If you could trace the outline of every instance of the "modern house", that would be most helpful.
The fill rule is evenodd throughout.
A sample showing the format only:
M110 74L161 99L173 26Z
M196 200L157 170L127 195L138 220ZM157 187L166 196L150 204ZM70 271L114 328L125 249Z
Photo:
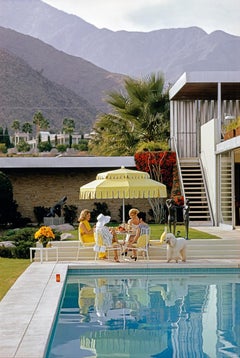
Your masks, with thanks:
M210 71L212 72L198 72L184 73L170 90L170 105L171 149L177 153L178 167L183 196L190 200L190 220L208 225L221 226L232 229L240 225L240 135L224 141L222 127L227 121L240 116L240 72ZM68 198L68 205L76 205L80 211L84 207L91 209L93 204L86 200L79 201L79 187L95 179L98 172L119 168L123 165L129 168L135 168L135 162L133 157L64 157L58 156L53 158L49 157L0 157L0 169L9 176L14 188L14 197L22 214L33 219L33 207L38 206L51 206L66 194ZM121 203L109 200L108 205L114 219L118 220L118 214ZM130 201L128 204L137 205L142 210L149 210L146 200L141 202Z
M240 116L240 71L212 71L210 72L192 72L183 74L170 90L171 142L172 150L176 150L177 154L180 177L184 196L190 200L190 220L208 221L215 226L224 226L229 229L240 225L240 135L224 141L222 128L227 121Z
M29 217L33 222L37 221L34 215L34 207L51 207L59 201L62 197L67 196L67 205L72 205L78 207L78 214L83 209L93 210L94 202L106 202L111 213L112 218L119 221L119 210L121 209L122 199L97 200L80 200L79 195L80 187L91 181L95 180L98 173L110 170L118 169L122 166L131 169L135 169L135 162L133 157L114 157L74 156L37 157L33 156L29 157L16 157L0 157L0 170L8 176L12 184L14 199L18 205L18 209L23 217ZM134 199L132 200L126 200L126 205L138 206L140 210L150 210L147 199Z

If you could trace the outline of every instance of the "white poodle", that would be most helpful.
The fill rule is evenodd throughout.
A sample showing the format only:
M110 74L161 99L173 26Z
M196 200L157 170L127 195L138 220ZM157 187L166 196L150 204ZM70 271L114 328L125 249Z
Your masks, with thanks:
M175 260L177 264L180 257L182 261L182 262L186 262L186 241L185 239L181 237L177 238L171 233L167 233L164 237L162 241L162 242L167 244L167 262L170 262L171 260Z

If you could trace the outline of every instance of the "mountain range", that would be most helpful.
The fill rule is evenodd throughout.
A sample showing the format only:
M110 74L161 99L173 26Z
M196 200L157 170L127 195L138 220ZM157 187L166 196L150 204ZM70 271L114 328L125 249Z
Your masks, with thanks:
M8 54L18 60L18 66L21 60L35 72L32 81L33 85L29 94L38 89L38 76L49 81L47 86L53 86L57 95L56 87L65 91L66 96L74 96L75 106L84 109L87 119L83 114L71 112L68 116L81 118L80 128L84 122L85 128L90 128L97 114L108 110L108 105L102 100L110 90L123 90L123 81L126 75L138 78L145 77L152 73L160 72L164 75L166 83L172 85L184 71L225 70L240 70L240 37L231 35L219 30L209 34L198 27L169 29L165 29L148 32L111 31L107 29L99 29L76 16L67 14L48 5L40 0L0 0L0 48L5 58ZM0 123L4 115L8 122L10 114L3 114L0 109ZM61 114L57 113L55 117L56 125ZM17 94L15 89L12 94L12 102ZM52 116L52 110L47 115ZM13 67L13 58L10 62ZM13 68L10 73L14 74ZM48 107L52 107L49 102Z
M108 92L114 89L123 87L123 75L113 74L98 67L93 64L78 57L66 54L45 43L40 40L27 35L22 34L10 29L0 27L0 54L3 50L5 60L7 54L15 59L16 65L13 64L13 58L9 61L8 70L8 75L5 67L8 62L5 61L5 66L0 61L0 70L1 86L5 90L0 92L3 101L9 103L8 108L0 108L0 123L12 121L15 119L22 121L31 121L33 115L36 111L41 110L44 116L49 118L52 129L61 129L61 124L64 117L70 117L76 119L77 124L76 129L80 129L89 132L95 119L97 114L104 112L108 110L108 106L104 100ZM19 83L18 72L14 66L18 67L18 62L23 62L32 70L28 72L29 87L24 87L25 82ZM38 96L40 92L50 93L49 86L52 86L55 100L54 102L50 96L47 100ZM26 101L20 108L14 105L19 101L18 96L14 97L18 92L24 92ZM48 80L48 89L40 88L44 83L43 79ZM12 82L4 79L11 74ZM41 78L42 82L35 81L36 78ZM71 97L73 104L68 104ZM58 91L56 91L56 85L58 85ZM12 90L14 84L14 92Z

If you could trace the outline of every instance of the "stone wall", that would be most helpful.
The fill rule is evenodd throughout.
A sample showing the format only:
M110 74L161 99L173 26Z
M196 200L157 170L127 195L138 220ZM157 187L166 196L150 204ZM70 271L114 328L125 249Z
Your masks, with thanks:
M14 199L18 205L18 211L23 215L21 216L31 218L32 222L36 222L33 210L35 206L39 206L50 207L60 200L63 196L67 196L67 205L75 205L78 209L78 215L82 209L89 209L91 212L95 207L93 202L106 202L111 213L111 217L118 222L120 221L119 214L119 210L122 205L122 199L102 200L79 200L79 190L81 186L95 179L98 172L112 170L112 168L104 168L104 170L99 170L99 168L90 168L48 169L50 168L42 169L29 168L27 169L1 169L9 178L13 186ZM146 213L150 210L150 206L147 199L125 199L125 205L131 205ZM126 220L128 217L127 212L126 214Z

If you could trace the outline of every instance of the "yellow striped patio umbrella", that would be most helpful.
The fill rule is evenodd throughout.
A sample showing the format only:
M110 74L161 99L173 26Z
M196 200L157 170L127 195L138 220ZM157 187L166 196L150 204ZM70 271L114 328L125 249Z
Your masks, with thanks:
M123 222L125 222L125 206L124 199L161 198L167 198L167 193L166 186L159 182L152 180L149 174L145 172L127 169L128 168L122 167L120 169L99 173L94 181L91 182L80 187L80 199L123 199Z

